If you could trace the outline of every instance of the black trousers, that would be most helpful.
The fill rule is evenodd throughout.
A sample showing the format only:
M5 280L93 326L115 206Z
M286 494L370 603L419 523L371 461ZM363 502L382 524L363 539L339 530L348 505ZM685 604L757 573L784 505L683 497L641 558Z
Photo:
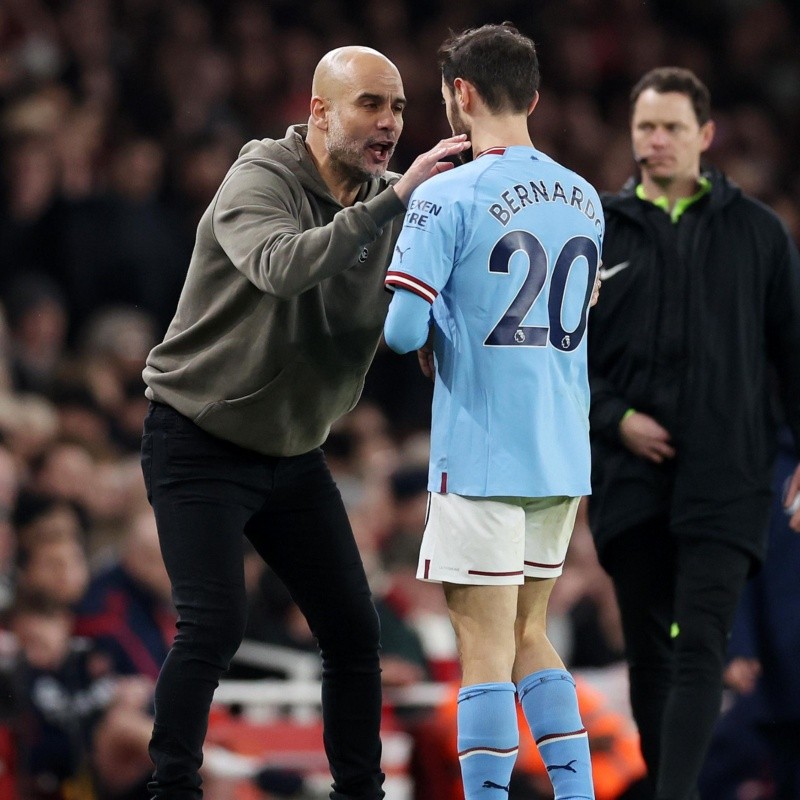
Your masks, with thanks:
M658 800L694 800L697 796L697 781L720 709L727 642L737 604L750 566L750 556L742 550L715 540L671 536L666 520L655 520L630 530L610 542L602 555L602 563L613 579L621 614L629 672L631 708L640 733L642 751Z
M384 797L379 733L381 706L378 621L361 560L339 492L319 449L295 457L266 457L210 436L169 406L152 403L145 421L142 448L143 472L178 613L177 635L157 681L155 700L155 724L149 752L156 768L149 788L156 799L195 800L202 797L199 771L213 693L243 638L247 606L243 570L243 535L288 587L318 641L322 659L322 706L325 746L333 779L332 800L377 800Z

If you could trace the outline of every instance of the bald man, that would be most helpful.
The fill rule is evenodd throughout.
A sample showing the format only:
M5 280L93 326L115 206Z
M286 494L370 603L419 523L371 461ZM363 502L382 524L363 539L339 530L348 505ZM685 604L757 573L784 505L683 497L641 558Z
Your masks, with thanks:
M463 135L442 141L415 161L403 177L386 171L402 129L405 98L399 71L384 55L364 47L345 47L326 54L315 71L308 124L291 126L283 139L253 141L245 145L199 223L194 250L177 310L163 342L152 350L143 373L150 402L141 448L144 479L157 521L160 543L179 615L178 632L157 682L154 732L149 750L156 769L150 787L155 799L196 800L202 796L199 773L212 693L242 640L246 610L243 557L244 536L288 587L318 641L321 656L324 736L336 800L376 800L383 797L379 731L381 703L378 624L364 570L340 496L320 449L333 421L354 407L379 341L388 301L382 285L410 193L427 177L451 166L439 161L468 147Z

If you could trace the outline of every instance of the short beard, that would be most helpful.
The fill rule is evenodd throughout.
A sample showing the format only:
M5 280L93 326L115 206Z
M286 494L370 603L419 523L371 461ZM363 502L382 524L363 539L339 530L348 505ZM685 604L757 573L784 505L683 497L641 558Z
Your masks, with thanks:
M450 125L454 135L466 134L467 139L471 141L471 129L460 114L454 103L450 110ZM470 162L475 158L471 148L459 153L457 157L462 164Z
M349 138L336 117L332 115L329 119L329 125L326 138L326 148L330 157L332 168L342 177L355 184L363 183L374 177L378 177L385 172L385 168L380 169L375 175L363 167L363 146Z

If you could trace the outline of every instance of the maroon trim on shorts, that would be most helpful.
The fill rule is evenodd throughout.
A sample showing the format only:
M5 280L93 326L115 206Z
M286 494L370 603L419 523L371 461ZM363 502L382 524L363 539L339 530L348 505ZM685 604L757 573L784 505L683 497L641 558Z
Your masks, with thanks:
M474 570L470 569L467 573L471 575L488 576L514 576L523 575L523 571L510 571L502 572L488 571Z
M563 566L566 561L562 560L563 561L555 564L542 563L529 561L524 561L525 566L541 568L550 569L556 569Z

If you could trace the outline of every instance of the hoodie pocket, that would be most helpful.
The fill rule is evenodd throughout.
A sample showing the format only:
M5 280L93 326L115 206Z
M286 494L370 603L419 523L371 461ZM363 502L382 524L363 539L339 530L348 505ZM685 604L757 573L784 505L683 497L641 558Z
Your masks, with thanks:
M252 393L239 397L222 399L206 405L194 419L195 424L205 427L202 423L219 411L226 410L243 409L250 405L259 403L265 398L270 397L273 401L287 394L281 388L288 385L294 370L291 364L277 373L268 383Z
M299 361L283 369L271 382L257 391L243 397L215 402L204 408L195 420L198 425L208 432L244 447L271 455L293 455L313 449L324 441L331 423L355 405L363 387L363 369L340 369L336 373L322 374Z

